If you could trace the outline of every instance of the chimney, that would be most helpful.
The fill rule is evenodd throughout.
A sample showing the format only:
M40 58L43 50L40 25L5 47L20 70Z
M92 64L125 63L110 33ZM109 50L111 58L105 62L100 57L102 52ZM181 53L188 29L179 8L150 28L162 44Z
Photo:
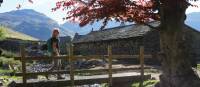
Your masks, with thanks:
M121 22L120 26L125 26L125 22Z
M0 0L0 6L1 8L1 4L3 3L3 0Z

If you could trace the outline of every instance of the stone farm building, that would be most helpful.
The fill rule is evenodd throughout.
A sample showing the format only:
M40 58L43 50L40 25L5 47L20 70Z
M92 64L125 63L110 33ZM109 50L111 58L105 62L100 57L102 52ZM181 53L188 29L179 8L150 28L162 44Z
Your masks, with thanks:
M139 48L142 44L144 46L145 50L145 54L158 54L156 53L160 52L160 40L158 31L147 26L139 24L133 24L131 25L121 26L107 29L96 31L92 31L86 35L80 35L76 34L72 42L73 42L74 46L74 50L76 55L96 55L107 54L107 49L108 45L112 46L112 50L113 54L118 55L126 55L133 54L131 55L139 54ZM188 50L193 58L200 59L200 32L199 32L192 28L186 25L185 24L184 35L185 33L185 38L188 44ZM155 26L159 25L159 22L151 22L150 25Z

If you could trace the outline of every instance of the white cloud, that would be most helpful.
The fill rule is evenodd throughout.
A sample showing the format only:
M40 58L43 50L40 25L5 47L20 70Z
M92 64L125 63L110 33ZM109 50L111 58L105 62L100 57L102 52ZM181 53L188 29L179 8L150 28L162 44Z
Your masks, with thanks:
M28 2L28 0L26 2L22 3L22 8L20 9L33 9L37 11L46 15L56 21L60 24L62 24L66 21L63 21L63 16L64 18L66 13L65 12L60 10L53 12L50 10L56 6L56 2L58 1L62 1L60 0L33 0L33 4Z
M55 20L60 24L64 23L65 21L64 22L62 18L66 16L66 11L59 10L55 12L51 12L51 8L55 7L56 6L56 2L58 1L62 1L60 0L33 0L34 3L32 4L27 1L29 0L5 0L3 4L2 5L0 12L0 13L7 12L12 10L16 10L17 3L18 4L22 4L22 8L20 9L33 9L37 11L46 15L54 20ZM198 8L196 7L192 7L190 6L187 10L186 12L187 14L193 12L200 12L200 7L200 1L196 1L198 2L191 2L192 4L197 5L199 6Z
M186 11L187 14L193 12L200 12L200 1L195 1L197 2L191 2L191 4L196 5L199 7L194 7L190 6Z

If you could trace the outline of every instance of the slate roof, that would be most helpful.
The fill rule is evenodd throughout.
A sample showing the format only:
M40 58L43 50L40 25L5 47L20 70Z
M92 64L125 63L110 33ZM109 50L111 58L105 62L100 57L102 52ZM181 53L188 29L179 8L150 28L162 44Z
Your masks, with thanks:
M141 24L134 24L130 25L122 26L106 29L105 30L93 31L86 35L79 35L77 34L74 36L73 43L78 43L89 42L104 41L108 40L121 39L130 38L135 37L142 36L151 30L151 28L147 26L145 26ZM158 26L159 24L159 22L150 22L152 23L148 23L153 26Z

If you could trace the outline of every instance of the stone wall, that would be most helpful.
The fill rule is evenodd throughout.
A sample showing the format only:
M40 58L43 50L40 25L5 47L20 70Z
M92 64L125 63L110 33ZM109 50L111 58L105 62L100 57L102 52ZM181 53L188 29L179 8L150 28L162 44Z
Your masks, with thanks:
M60 41L59 45L60 47L60 53L63 54L67 54L68 52L68 50L67 49L71 41L71 37L70 36L67 36L63 37L59 37Z
M7 51L18 54L20 53L20 45L23 45L21 44L25 45L25 46L27 53L26 55L33 55L36 53L32 52L36 50L36 49L40 49L40 44L45 42L33 41L27 41L21 40L11 39L8 39L0 41L0 48Z
M149 32L149 33L143 36L136 37L124 39L120 39L105 41L92 42L84 43L75 43L74 46L75 50L75 54L80 55L106 55L107 53L107 49L108 45L112 46L112 53L116 55L134 55L139 54L139 47L143 45L144 45L145 49L145 54L152 54L160 51L159 36L158 32Z
M3 40L1 41L0 42L0 48L4 49L5 50L15 52L19 52L20 41L16 40Z
M146 54L158 54L156 53L160 52L160 40L158 31L151 31L144 35L139 37L130 38L126 39L121 39L106 41L93 42L85 43L78 43L74 44L75 48L75 54L82 55L86 55L105 54L103 55L107 54L107 46L110 45L111 45L113 50L113 54L120 55L124 55L133 54L131 55L139 54L139 46L144 45L145 53ZM188 51L190 55L189 56L191 60L192 65L195 66L196 66L196 61L200 61L200 32L197 31L189 27L185 27L187 28L184 31L184 38L186 42L185 42L187 46L187 53Z
M190 55L189 57L190 57L193 67L196 63L197 62L200 60L200 32L196 31L197 30L187 29L185 32L185 37L188 49L187 49Z

